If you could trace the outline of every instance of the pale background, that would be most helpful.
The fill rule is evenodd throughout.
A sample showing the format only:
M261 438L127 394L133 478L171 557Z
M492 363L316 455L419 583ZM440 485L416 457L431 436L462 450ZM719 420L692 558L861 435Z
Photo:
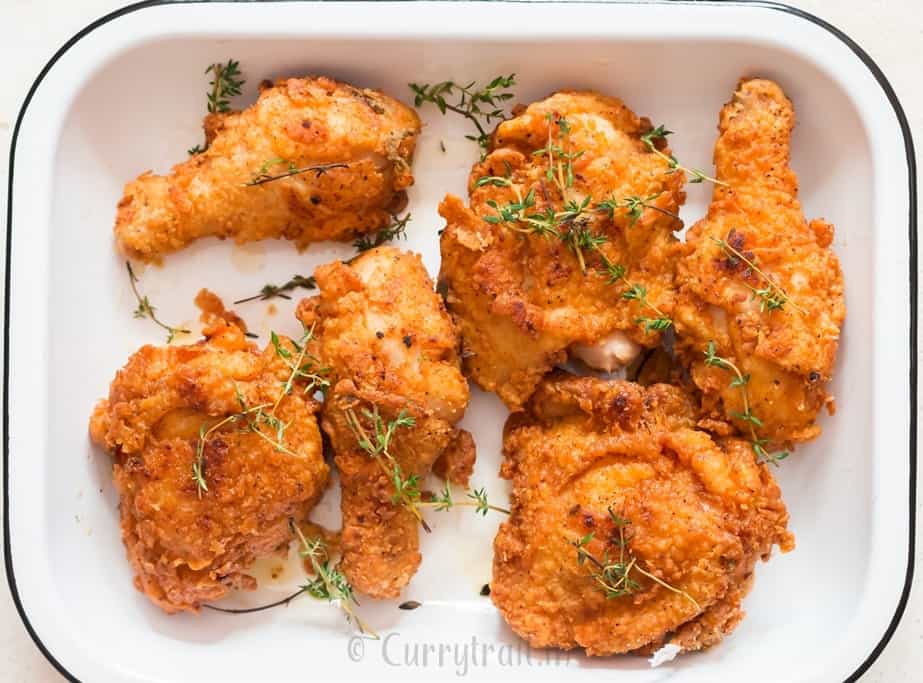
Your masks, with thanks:
M0 0L0 62L4 71L0 92L0 140L5 155L0 158L0 217L6 214L7 151L14 122L27 90L43 65L64 42L93 20L128 3L117 0ZM804 9L825 19L846 32L868 52L887 75L904 106L918 145L923 144L923 93L920 88L920 74L923 64L923 3L918 0L788 0L788 4ZM889 645L864 678L862 682L923 681L923 595L918 584L913 591L901 624ZM34 646L21 623L10 598L6 581L0 579L0 680L46 682L63 680ZM916 575L923 575L923 553L918 543ZM923 496L919 496L918 518L923 519Z

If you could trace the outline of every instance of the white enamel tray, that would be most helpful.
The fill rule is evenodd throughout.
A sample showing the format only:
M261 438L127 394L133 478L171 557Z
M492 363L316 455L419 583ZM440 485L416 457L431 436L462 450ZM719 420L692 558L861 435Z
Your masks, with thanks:
M913 147L904 117L887 80L858 46L824 22L779 5L733 3L569 4L387 2L147 3L103 17L66 44L38 77L17 122L12 153L7 267L4 519L8 579L26 627L46 656L68 677L85 681L433 680L437 678L656 681L837 681L858 677L884 647L899 618L910 585L913 536L916 252ZM834 388L838 409L818 441L797 451L778 471L799 547L759 567L745 622L717 648L652 669L639 657L599 659L531 652L509 631L479 588L490 579L491 543L499 518L452 512L434 518L435 532L424 539L424 563L403 597L425 603L413 612L363 600L362 614L385 638L378 643L353 640L336 608L306 599L273 611L234 617L212 612L166 617L133 588L121 541L108 457L89 446L86 418L118 368L139 345L164 341L157 327L131 317L134 304L110 231L123 182L150 168L163 173L201 139L208 63L238 58L248 82L238 105L249 104L262 77L324 73L410 100L409 81L475 80L516 72L520 101L531 101L559 88L595 88L624 99L635 111L678 132L671 139L679 159L708 167L719 109L744 74L776 78L795 102L798 118L793 158L807 214L832 220L847 282L848 315ZM301 255L282 241L240 247L210 239L143 271L142 286L166 321L196 325L192 297L205 285L230 302L352 251L346 246L322 244ZM463 121L427 109L409 204L414 218L405 247L421 252L431 273L438 271L437 204L446 191L462 194L475 150ZM476 392L464 424L475 433L480 451L474 481L501 499L508 489L496 476L504 410L497 399ZM294 333L293 302L282 302L273 316L262 302L237 307L264 338L270 328ZM258 593L234 599L249 606L277 599L299 578L289 571ZM688 224L703 215L710 187L692 185L683 215ZM322 502L319 517L336 523L336 493Z

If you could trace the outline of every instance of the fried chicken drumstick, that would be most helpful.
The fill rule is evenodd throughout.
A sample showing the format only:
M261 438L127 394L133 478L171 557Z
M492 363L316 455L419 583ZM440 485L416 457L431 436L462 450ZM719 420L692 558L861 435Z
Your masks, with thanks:
M302 301L297 312L303 324L314 329L311 350L328 369L332 387L323 408L322 427L331 440L342 489L341 569L356 590L376 598L396 597L413 576L421 561L418 533L423 519L413 500L419 496L419 485L439 458L439 473L465 486L473 465L474 445L469 434L453 427L462 417L469 398L468 386L460 371L458 335L419 257L390 247L380 247L362 254L348 264L336 261L314 271L320 295Z
M414 181L409 167L421 125L415 111L377 91L358 88L323 77L283 79L263 89L256 104L241 112L210 114L205 121L207 149L174 167L167 176L145 173L127 184L116 215L115 236L123 252L133 258L155 261L203 236L232 237L239 243L272 238L292 239L299 248L320 240L342 240L385 228L406 202L406 190Z
M650 122L637 116L618 100L595 93L565 91L528 106L515 117L500 124L492 137L489 155L472 169L469 181L469 206L449 194L439 209L448 224L441 238L442 263L439 282L463 338L465 372L482 388L497 393L511 410L520 408L544 374L571 355L596 368L610 371L629 365L643 347L657 347L672 310L673 274L669 253L681 224L675 215L685 198L683 173L670 173L669 162L649 149L640 137L651 129Z
M820 219L806 221L797 198L798 181L789 165L791 135L794 124L794 109L778 85L766 79L744 80L721 112L715 156L717 178L727 185L716 185L707 216L689 229L685 244L679 247L675 320L678 336L677 350L689 368L693 381L705 394L705 406L714 418L725 419L758 441L780 444L810 440L821 432L814 420L823 405L833 405L824 387L831 377L845 311L843 279L838 259L830 248L834 227Z
M98 402L90 422L91 439L112 453L114 483L119 493L122 535L135 576L135 586L166 612L198 611L202 603L217 600L233 589L256 589L256 580L246 572L257 557L286 549L292 537L289 520L302 520L325 488L329 470L323 459L316 413L319 406L308 392L305 378L293 377L290 365L272 346L261 352L246 341L240 328L222 323L205 329L206 340L191 346L145 347L134 353L112 382L108 399ZM281 346L294 353L291 340L280 339Z
M510 416L505 429L503 476L512 480L512 516L501 525L496 539L491 597L510 627L533 647L584 648L589 656L632 652L649 653L670 642L689 652L711 646L733 629L743 616L741 602L751 586L756 559L767 559L774 544L786 552L794 546L787 528L788 514L769 468L758 464L747 442L736 439L717 440L694 428L696 416L692 400L676 387L660 384L645 388L628 382L572 377L557 372L539 386L523 412Z

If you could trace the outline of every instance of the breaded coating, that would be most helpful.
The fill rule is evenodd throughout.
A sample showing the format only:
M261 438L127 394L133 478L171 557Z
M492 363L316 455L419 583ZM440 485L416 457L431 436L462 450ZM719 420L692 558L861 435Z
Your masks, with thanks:
M628 382L572 377L557 372L541 383L523 412L511 415L505 428L502 476L512 480L511 515L496 535L491 597L510 627L533 647L584 648L589 656L652 651L669 642L696 651L717 642L742 619L741 601L750 587L756 559L767 559L774 544L788 552L794 539L786 529L788 514L769 468L757 464L748 443L733 439L718 441L695 428L696 410L691 398L675 387L661 384L644 387ZM607 593L600 576L614 589Z
M232 237L239 243L272 238L292 239L299 249L320 240L344 240L385 227L406 203L406 190L413 182L410 165L421 123L414 110L377 91L359 88L324 77L282 79L262 90L257 103L241 112L210 114L206 121L208 149L173 167L171 173L162 177L148 172L127 184L118 206L115 228L116 241L127 256L153 262L203 236ZM319 164L346 164L321 172L307 172L253 186L245 185L261 172L272 175Z
M97 404L90 422L91 438L110 452L114 460L113 475L120 499L122 537L135 574L135 586L166 612L197 611L202 603L217 600L233 589L256 589L256 580L246 572L256 558L286 548L292 537L289 522L302 520L323 491L330 473L323 459L316 401L303 391L304 382L297 378L289 394L281 394L292 370L271 346L261 352L247 342L238 327L218 323L205 330L206 339L192 346L143 347L130 358L111 383L109 397ZM255 422L256 413L230 420L225 419L243 411L242 403L252 407L267 404L262 413L286 425L281 441L274 426ZM201 489L193 476L202 434L202 474L207 490Z
M677 349L690 370L693 381L704 393L704 405L714 418L727 419L747 433L754 424L758 438L777 444L810 440L821 432L814 420L822 407L833 403L824 386L831 378L845 312L843 277L839 262L832 250L833 226L819 219L806 222L797 198L797 177L789 166L791 134L795 122L793 107L778 85L766 79L744 80L721 112L715 158L717 178L728 186L716 185L708 214L688 231L686 243L678 248L676 326L679 338ZM749 380L746 386L750 410L761 425L739 418L746 413L741 388L729 385L734 376L724 367L706 364L704 355L712 341L717 354L735 364Z
M397 597L420 565L418 530L421 524L410 508L393 502L396 491L392 475L395 462L403 478L425 478L438 457L449 448L455 459L468 457L455 455L470 440L453 427L462 417L469 398L468 386L460 370L458 335L419 257L391 247L380 247L362 254L349 263L335 262L318 268L314 275L321 294L301 302L297 311L301 322L315 331L311 351L328 368L332 389L323 407L322 426L331 441L342 486L342 557L340 567L356 590L376 598ZM416 424L395 429L389 450L394 462L378 461L361 448L349 415L357 417L364 429L373 432L371 413L377 413L384 425L403 415L413 418ZM469 455L473 459L473 441Z
M237 327L247 335L248 329L245 321L234 311L226 307L222 299L217 294L203 287L197 294L193 301L200 310L200 320L204 326L212 326L223 322Z
M646 329L641 318L658 317L648 305L622 296L633 284L645 288L648 301L667 316L673 309L673 269L668 257L681 223L674 215L685 198L683 173L669 173L668 163L648 149L640 137L651 128L650 122L635 115L621 101L592 92L564 91L534 104L496 128L487 158L474 166L469 179L469 207L455 196L446 196L439 209L447 224L441 239L440 289L463 337L464 371L482 388L497 393L511 410L520 408L544 374L567 359L569 352L597 368L610 371L628 365L643 347L657 347L662 333ZM534 203L523 215L541 217L548 210L559 213L558 236L530 233L535 223L496 222L501 209L531 197ZM573 247L581 234L605 242L596 247ZM631 197L645 199L652 208L639 207L634 217L626 203ZM625 270L622 278L610 279L605 260ZM600 204L608 200L617 202L611 216ZM582 207L577 216L563 217L570 207ZM572 168L572 183L567 179L567 158ZM507 181L481 180L492 175Z

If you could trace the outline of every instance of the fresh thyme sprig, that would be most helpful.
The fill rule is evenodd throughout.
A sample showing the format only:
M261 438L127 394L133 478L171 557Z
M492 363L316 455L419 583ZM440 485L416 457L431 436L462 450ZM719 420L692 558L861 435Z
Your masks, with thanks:
M617 544L619 552L618 559L613 561L606 550L600 559L588 551L587 547L594 537L592 532L579 539L569 542L576 548L578 565L591 565L591 576L608 600L635 593L641 588L640 583L632 578L631 573L635 571L668 590L685 598L693 604L697 611L701 613L701 606L689 593L673 586L641 567L637 559L628 547L629 540L624 531L631 521L619 517L610 507L608 511L611 520L618 530L618 539L609 541Z
M294 382L300 379L306 381L303 393L307 394L316 391L326 393L330 386L330 382L325 376L330 372L330 368L320 365L320 359L307 352L308 345L313 338L314 328L313 323L310 328L303 325L303 335L297 342L293 339L289 339L292 349L287 349L275 332L271 332L270 339L276 353L290 369L291 373L283 386L273 408L277 407L282 398L291 392Z
M624 209L629 218L629 224L633 227L642 216L645 209L650 209L672 218L680 220L678 215L652 203L662 195L662 191L646 197L641 197L636 195L619 199L612 197L596 204L595 208L606 213L610 219L614 217L616 210Z
M240 78L239 62L229 59L226 64L216 63L212 64L205 70L205 74L213 73L213 78L209 83L209 90L207 94L207 109L209 113L225 113L230 111L230 97L240 95L244 80ZM208 148L207 144L197 144L186 151L192 157L203 152Z
M362 409L362 415L371 426L366 427L352 408L346 409L346 420L357 441L358 446L375 461L393 486L392 503L403 506L415 516L425 530L430 533L431 529L422 516L419 509L421 494L419 487L420 479L415 473L405 476L399 462L390 452L391 444L396 432L400 429L413 427L416 423L414 418L402 409L396 418L387 422L381 417L378 407L373 405L372 410Z
M708 181L714 184L729 187L728 183L707 175L699 169L686 167L680 164L675 156L665 154L656 147L655 140L665 140L667 136L671 135L673 131L667 130L662 124L641 135L641 140L647 147L652 152L667 162L669 166L668 174L678 171L686 173L689 177L689 182L695 184Z
M317 285L313 276L306 277L301 275L296 274L288 281L280 285L268 284L264 285L259 294L248 297L235 301L234 304L240 304L256 300L265 301L276 297L288 300L292 298L287 292L300 288L311 290L316 289Z
M418 506L431 506L437 511L446 511L454 507L474 507L477 514L487 515L490 510L509 515L511 511L506 508L494 505L489 502L486 487L473 490L465 489L466 499L456 500L453 495L450 484L447 480L441 493L431 496L429 500L419 502Z
M277 355L290 370L275 401L250 406L239 387L235 383L235 391L240 411L229 415L209 427L205 422L200 427L192 469L192 478L196 485L198 498L207 492L205 449L210 437L222 427L238 422L244 423L244 431L253 433L271 445L277 451L296 457L301 456L286 446L285 432L289 425L277 417L276 412L283 398L293 392L295 381L302 380L306 383L302 392L306 394L315 391L326 392L330 384L326 376L330 369L320 366L318 359L307 352L307 347L313 336L313 326L304 330L299 342L289 338L290 349L275 332L271 332L271 342ZM269 434L264 430L264 426L269 428Z
M517 185L511 185L516 201L508 203L502 206L496 201L492 199L487 200L486 204L495 211L496 215L484 216L484 221L493 224L506 224L506 227L522 234L534 234L545 237L560 237L556 212L550 208L541 213L525 213L535 206L535 193L532 189L523 198Z
M759 462L767 462L777 466L783 460L791 454L787 451L782 451L771 453L765 448L769 440L758 436L757 429L762 427L763 423L751 410L748 387L751 375L742 373L738 366L728 359L717 355L716 345L714 341L709 341L705 353L705 365L712 367L717 367L729 371L734 375L729 386L740 389L742 398L743 412L730 412L731 416L746 423L751 437L751 446Z
M501 121L508 117L503 105L515 96L510 90L515 84L515 73L508 76L498 76L481 89L474 80L466 85L460 85L451 80L433 84L422 84L410 83L409 86L414 93L414 104L418 109L425 103L434 104L444 116L447 110L461 115L473 123L477 131L477 135L466 135L466 138L477 142L481 151L482 160L486 154L490 136L488 129L494 120ZM447 102L447 97L456 97L455 103Z
M570 124L567 119L550 112L546 115L546 119L549 123L547 141L544 148L533 151L533 156L546 156L548 160L548 167L545 172L546 180L555 184L558 188L564 201L568 200L568 190L573 187L574 181L573 161L582 156L584 151L570 151L569 144ZM557 137L558 144L554 143ZM558 134L554 135L556 129Z
M247 407L242 403L243 407L241 412L230 415L210 426L204 422L200 427L198 440L196 446L196 456L192 466L192 478L196 485L199 499L204 492L208 492L207 482L205 478L205 449L210 436L222 427L246 418L250 413L262 410L269 407L271 403L265 403L251 408ZM238 400L242 402L240 391L237 389Z
M341 162L315 164L302 167L298 167L294 162L280 158L275 158L265 161L251 179L242 185L247 186L255 186L313 171L318 178L331 170L339 168L348 168L348 164ZM270 169L280 165L286 166L286 170L280 173L269 173Z
M649 301L648 296L647 289L643 286L639 284L631 284L626 281L629 286L622 294L622 299L638 301L640 305L649 308L655 313L656 317L639 317L634 321L638 324L642 324L646 332L667 330L672 324L672 319L667 316L655 305Z
M353 245L360 253L374 248L396 239L406 239L406 227L411 219L411 214L407 213L402 219L397 216L392 216L392 222L387 226L379 230L373 235L362 235L356 238Z
M134 317L138 319L147 318L151 320L157 325L167 331L167 344L172 343L175 338L176 334L189 334L190 330L182 328L170 326L160 320L156 315L156 309L150 302L148 297L140 294L137 287L139 280L135 274L130 262L126 260L126 266L129 277L131 289L138 303L137 307L133 313Z
M324 600L339 607L345 614L348 623L355 623L360 633L368 635L375 639L379 638L378 634L364 623L354 610L353 605L359 605L351 585L346 577L339 569L338 565L330 561L325 543L319 538L307 539L297 524L290 522L291 528L297 533L301 547L298 554L310 562L315 578L302 586L302 591L315 599Z
M612 262L600 248L609 241L607 236L592 230L594 214L603 213L611 219L617 210L625 209L633 226L648 207L678 220L676 215L653 204L661 193L643 197L633 196L622 199L612 198L593 205L592 197L587 195L580 199L569 197L574 180L573 161L579 158L583 152L571 150L569 142L571 126L565 118L550 113L546 116L549 132L545 147L533 152L533 156L547 159L548 165L544 178L556 187L561 198L561 210L549 206L541 211L536 209L536 196L533 188L523 197L519 184L513 182L509 166L505 176L484 176L475 180L474 187L492 186L510 188L515 200L502 205L494 199L487 199L486 204L495 212L482 218L486 223L503 226L518 233L557 239L574 254L583 273L587 272L587 254L596 253L610 284L624 282L628 288L622 294L623 299L637 301L644 308L649 308L655 315L638 317L635 322L644 326L645 333L661 332L672 326L672 319L648 299L646 287L626 280L624 266Z
M348 623L354 623L359 632L375 640L379 639L378 634L362 621L352 608L360 604L355 597L353 588L346 577L339 569L338 563L331 562L326 544L319 538L307 539L293 520L289 519L290 530L297 535L300 544L299 555L310 562L314 578L286 597L268 604L247 608L225 608L207 604L202 607L218 612L234 614L248 614L263 611L288 604L302 595L307 595L316 599L326 601L340 608L345 614Z
M239 62L230 58L226 64L216 63L210 65L204 73L214 75L209 84L211 88L207 96L209 113L227 113L230 109L230 103L228 98L239 95L246 80L240 78Z
M626 269L623 265L614 263L602 252L597 250L597 253L601 260L604 272L608 278L609 284L624 283L627 287L621 295L624 300L638 301L641 306L649 308L657 317L649 317L643 316L635 319L635 323L644 325L645 332L663 331L671 327L673 323L671 318L649 300L647 289L643 285L631 282L626 276Z
M718 245L730 259L736 259L746 264L750 270L758 274L768 285L763 288L755 288L747 285L753 293L754 297L761 300L760 308L761 312L767 310L771 311L782 309L785 304L789 304L803 315L807 312L795 303L779 285L766 273L758 267L754 261L750 259L734 246L732 241L737 233L733 228L723 240L710 237L711 241Z

